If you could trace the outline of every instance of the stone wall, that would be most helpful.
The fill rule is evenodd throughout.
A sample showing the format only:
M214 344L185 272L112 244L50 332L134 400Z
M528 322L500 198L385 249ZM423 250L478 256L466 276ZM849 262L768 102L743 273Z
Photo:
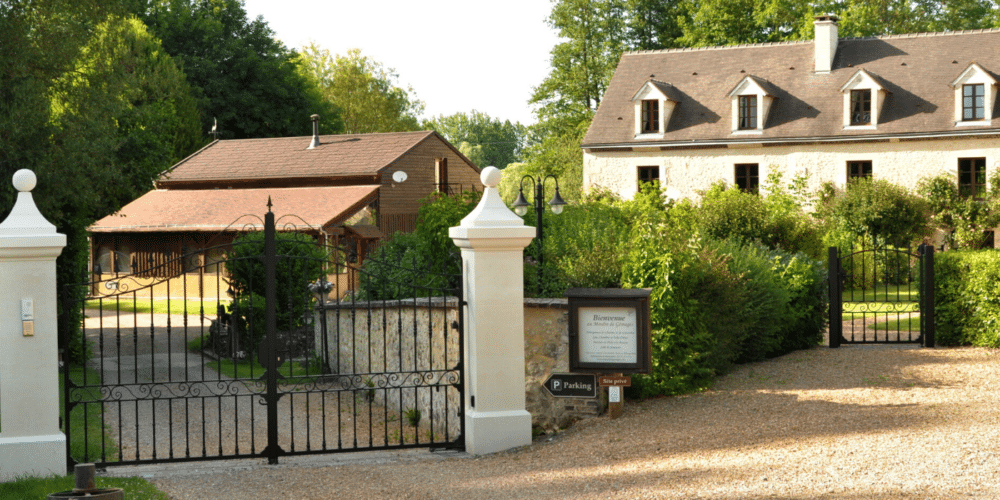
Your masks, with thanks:
M428 429L433 423L434 433L443 433L447 424L448 435L460 435L460 421L445 418L462 404L456 389L438 389L436 385L460 382L453 370L459 363L459 336L456 329L458 318L458 300L452 297L373 302L331 302L326 305L326 345L322 338L323 321L314 321L315 346L326 346L331 368L335 374L349 376L343 379L348 386L388 409L392 413L401 413L413 407L422 413L421 427Z
M830 181L841 188L847 183L847 161L872 161L874 179L883 179L913 189L920 178L944 172L958 179L958 159L963 158L986 157L987 177L995 176L1000 162L1000 149L994 139L974 138L970 139L945 139L913 141L886 141L771 145L753 144L733 144L728 147L666 150L636 146L633 151L611 152L584 152L583 182L584 188L599 186L607 188L626 198L632 198L637 190L639 166L658 166L660 170L660 184L675 198L695 198L697 190L706 190L714 181L721 180L732 186L735 181L735 164L756 163L760 166L759 179L762 186L768 174L774 171L781 172L786 183L798 174L808 174L810 190L818 189L823 182Z
M596 416L603 413L607 404L605 391L598 390L598 398L554 398L543 385L552 373L569 373L568 329L569 311L567 299L525 299L524 319L525 333L525 358L526 408L532 416L532 423L536 430L549 432L566 427L575 420Z
M450 410L460 403L457 392L449 389L448 394L432 389L392 389L398 385L413 385L414 380L399 380L383 374L396 371L440 375L442 370L455 367L459 355L457 331L453 329L457 321L457 299L421 299L383 302L329 303L326 308L327 348L332 368L337 374L353 376L356 388L375 387L373 396L378 404L385 405L393 412L413 407L429 416L433 397L435 432L443 431L445 403ZM525 299L524 314L526 410L531 414L533 427L547 432L566 427L574 420L601 415L606 407L606 397L601 390L598 398L555 398L542 386L552 373L569 373L568 332L568 304L566 299ZM316 320L316 346L322 346L321 322ZM448 431L453 435L458 431L457 422ZM430 418L424 418L424 426L429 425Z

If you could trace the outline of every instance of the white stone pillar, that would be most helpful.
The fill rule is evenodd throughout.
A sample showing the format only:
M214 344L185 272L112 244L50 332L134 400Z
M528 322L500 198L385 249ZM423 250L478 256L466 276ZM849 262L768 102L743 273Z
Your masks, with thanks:
M450 228L449 235L461 249L463 264L464 295L468 305L468 313L465 319L465 439L467 452L479 455L531 444L531 415L525 409L525 383L523 293L523 250L534 237L536 228L524 225L522 220L507 208L501 199L496 186L500 184L501 172L493 167L486 167L480 176L486 190L479 204L457 227Z
M13 182L19 193L12 211L0 225L0 482L26 475L35 476L67 473L66 439L59 427L59 412L56 266L55 261L66 244L66 237L42 216L35 205L30 192L36 184L36 175L29 170L23 169L14 173Z

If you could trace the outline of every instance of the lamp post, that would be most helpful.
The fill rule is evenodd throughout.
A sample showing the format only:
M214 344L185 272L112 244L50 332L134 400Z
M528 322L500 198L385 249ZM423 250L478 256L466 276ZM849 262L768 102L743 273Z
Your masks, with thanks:
M530 179L535 185L535 189L533 201L536 214L536 238L538 242L538 256L539 260L537 274L537 292L540 296L544 261L543 254L543 229L542 218L544 210L543 200L544 196L544 182L551 178L555 183L555 194L548 203L555 215L561 214L566 202L560 197L557 177L551 175L534 177L530 175L524 175L520 181L519 194L513 205L513 209L518 216L525 216L530 205L526 200L523 193L523 184L526 179Z

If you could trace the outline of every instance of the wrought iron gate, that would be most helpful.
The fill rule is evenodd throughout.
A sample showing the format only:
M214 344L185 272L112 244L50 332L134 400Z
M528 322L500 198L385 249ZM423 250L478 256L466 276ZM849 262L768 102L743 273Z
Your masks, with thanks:
M921 247L921 252L912 252L911 249L874 244L855 249L842 256L836 247L829 247L829 319L829 345L834 348L844 344L885 343L917 343L929 347L934 347L934 299L933 246Z
M85 301L68 287L64 292L63 310L82 309L87 317L79 327L83 335L66 335L73 325L61 325L68 351L91 352L85 370L64 368L65 421L69 464L88 462L104 467L111 465L242 458L265 458L274 465L281 456L383 449L464 447L462 340L465 304L462 298L460 265L434 272L389 255L368 256L366 265L345 246L319 244L311 238L282 238L270 209L260 224L250 224L263 232L181 256L162 266L185 272L161 277L162 267L132 262L129 275L97 271L77 287L86 289Z

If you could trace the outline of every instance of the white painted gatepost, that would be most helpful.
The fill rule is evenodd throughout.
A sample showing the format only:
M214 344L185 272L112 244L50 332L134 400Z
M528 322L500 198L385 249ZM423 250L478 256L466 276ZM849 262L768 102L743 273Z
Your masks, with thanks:
M59 426L59 414L56 269L55 261L66 244L66 237L44 218L35 205L30 191L36 186L36 175L29 170L23 168L13 175L13 185L19 192L13 210L0 225L0 482L21 476L66 475L66 439Z
M485 187L481 202L458 226L450 228L449 235L461 249L465 298L468 304L465 338L466 365L465 370L465 440L467 452L476 456L531 444L531 415L525 408L523 250L535 236L535 228L526 225L502 202L497 188L502 173L494 167L486 167L480 177Z

